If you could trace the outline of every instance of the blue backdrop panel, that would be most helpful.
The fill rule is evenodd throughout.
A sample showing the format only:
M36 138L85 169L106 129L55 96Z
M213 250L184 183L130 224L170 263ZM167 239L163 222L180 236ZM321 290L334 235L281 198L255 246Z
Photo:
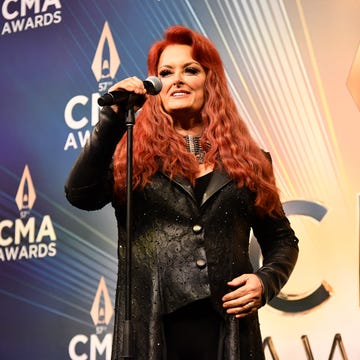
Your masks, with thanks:
M146 56L149 45L161 36L164 28L173 23L196 25L186 4L173 1L85 1L36 1L32 4L22 1L3 1L0 44L1 50L0 64L1 74L0 193L1 234L0 247L0 316L3 325L0 329L0 359L35 359L98 358L108 358L112 319L99 326L90 314L101 278L103 277L113 304L116 275L116 229L112 210L109 206L100 212L88 213L73 208L65 201L63 187L71 166L78 154L87 131L92 130L91 115L99 84L92 71L91 66L105 23L109 26L121 63L115 77L107 80L106 86L121 78L131 75L146 78ZM67 104L76 96L88 98L87 104L78 104L72 108L72 117L76 119L86 118L90 121L80 129L73 129L68 126L64 115ZM18 207L16 196L19 190L28 197L37 196L31 206ZM26 172L34 188L31 194L28 181L21 187L21 179Z

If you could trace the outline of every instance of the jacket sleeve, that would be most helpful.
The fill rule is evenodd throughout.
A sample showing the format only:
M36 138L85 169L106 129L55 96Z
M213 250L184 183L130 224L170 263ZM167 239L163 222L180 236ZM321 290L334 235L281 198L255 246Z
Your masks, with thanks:
M259 218L254 222L253 227L254 234L260 246L263 257L263 261L262 265L255 273L261 280L263 287L263 302L266 303L278 294L287 281L295 266L298 256L298 241L288 219L285 216L278 218L265 217Z
M101 208L112 200L113 185L112 162L112 158L117 144L126 131L126 127L124 117L118 115L109 107L105 107L100 110L99 120L76 161L73 166L65 185L65 195L69 202L76 207L86 210L96 210Z

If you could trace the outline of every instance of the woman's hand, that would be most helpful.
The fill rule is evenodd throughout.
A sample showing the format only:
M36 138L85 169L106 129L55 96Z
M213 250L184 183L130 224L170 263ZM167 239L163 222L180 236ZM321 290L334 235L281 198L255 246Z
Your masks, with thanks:
M108 92L117 91L121 91L121 90L134 93L135 94L142 95L146 95L146 89L145 89L143 81L138 78L134 76L135 77L132 77L126 78L118 82L112 86L108 89ZM122 110L118 104L116 104L111 106L112 109L117 113L118 113Z
M246 316L250 314L255 311L262 306L262 285L260 279L254 274L244 274L240 276L235 278L228 283L229 286L235 288L234 290L228 293L222 298L223 306L228 314L234 314L236 318L241 318Z

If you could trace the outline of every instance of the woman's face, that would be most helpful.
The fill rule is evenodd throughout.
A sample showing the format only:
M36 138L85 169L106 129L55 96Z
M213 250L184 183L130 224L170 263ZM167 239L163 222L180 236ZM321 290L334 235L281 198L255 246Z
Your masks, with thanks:
M206 76L205 70L197 61L192 58L191 51L191 47L187 45L174 44L166 47L163 51L159 59L158 66L158 73L163 85L160 95L163 106L166 112L172 115L182 115L195 116L199 114L204 102L204 87Z

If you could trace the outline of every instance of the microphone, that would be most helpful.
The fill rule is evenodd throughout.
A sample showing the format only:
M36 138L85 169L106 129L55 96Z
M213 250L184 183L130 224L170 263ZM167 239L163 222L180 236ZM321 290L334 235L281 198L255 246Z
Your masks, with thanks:
M98 100L98 106L110 106L116 104L122 103L123 102L127 102L132 93L136 98L131 100L134 101L134 105L142 106L145 101L145 95L135 95L134 93L124 90L119 90L103 94ZM159 78L154 76L150 76L145 80L143 82L147 94L152 95L156 95L160 92L162 88L162 84Z

